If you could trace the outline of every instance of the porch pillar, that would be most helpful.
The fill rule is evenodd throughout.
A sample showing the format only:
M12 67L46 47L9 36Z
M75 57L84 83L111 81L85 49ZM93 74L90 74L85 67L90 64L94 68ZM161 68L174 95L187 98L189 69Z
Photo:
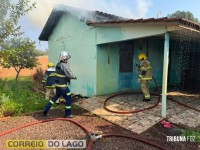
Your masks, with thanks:
M167 97L166 99L167 94L166 96L167 92L167 85L168 71L169 55L169 33L165 33L164 51L164 55L163 70L163 74L162 89L162 118L166 118L166 103Z

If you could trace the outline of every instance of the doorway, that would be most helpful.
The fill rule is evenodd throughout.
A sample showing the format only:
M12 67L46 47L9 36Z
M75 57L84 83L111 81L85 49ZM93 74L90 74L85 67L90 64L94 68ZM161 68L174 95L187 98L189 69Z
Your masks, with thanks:
M132 87L133 73L133 42L123 42L119 44L119 85L120 89L130 89Z

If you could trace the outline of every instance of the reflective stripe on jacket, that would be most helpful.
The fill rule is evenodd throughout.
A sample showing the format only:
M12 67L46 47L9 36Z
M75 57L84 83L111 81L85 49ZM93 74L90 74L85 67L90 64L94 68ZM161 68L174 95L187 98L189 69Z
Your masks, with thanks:
M56 72L54 67L50 67L52 68L48 68L45 72L45 78L44 76L43 80L46 80L46 88L55 88L55 72Z
M146 60L145 60L141 62L139 70L141 74L139 76L140 80L152 80L152 67L150 61Z
M58 87L67 87L70 82L70 79L74 78L74 76L71 71L67 65L67 63L59 62L56 66L56 77L55 84L56 82L55 86Z

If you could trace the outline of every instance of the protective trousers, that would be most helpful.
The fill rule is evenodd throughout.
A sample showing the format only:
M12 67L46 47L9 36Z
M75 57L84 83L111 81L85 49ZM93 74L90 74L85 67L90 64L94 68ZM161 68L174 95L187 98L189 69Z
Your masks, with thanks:
M68 87L62 88L60 88L56 87L56 94L49 102L45 107L44 111L47 111L47 113L50 109L53 103L54 104L58 98L62 95L63 97L66 101L65 116L67 116L71 115L71 104L72 102L70 89L69 91Z
M141 89L144 95L145 100L146 99L150 99L149 86L149 80L140 80L141 85Z

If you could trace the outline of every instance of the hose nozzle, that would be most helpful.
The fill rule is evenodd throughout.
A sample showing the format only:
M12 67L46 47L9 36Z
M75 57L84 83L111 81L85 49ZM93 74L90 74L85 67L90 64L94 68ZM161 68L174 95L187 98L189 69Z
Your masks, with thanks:
M93 141L95 141L101 138L103 136L98 133L103 133L100 131L96 131L98 132L92 133L90 135L90 139Z

